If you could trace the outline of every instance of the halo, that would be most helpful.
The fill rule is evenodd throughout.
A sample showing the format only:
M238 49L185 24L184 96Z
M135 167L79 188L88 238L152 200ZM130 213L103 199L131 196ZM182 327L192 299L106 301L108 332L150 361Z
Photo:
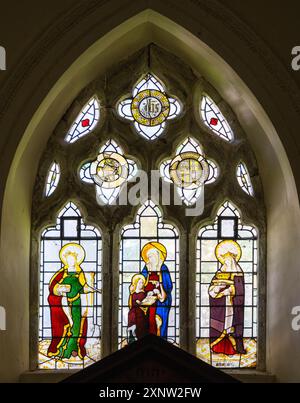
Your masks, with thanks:
M235 260L238 262L240 260L242 253L241 247L240 246L236 241L232 240L224 240L217 245L215 249L215 255L220 263L224 264L225 261L224 256L228 253L235 255Z
M141 253L141 256L145 263L148 263L149 260L148 259L147 254L150 249L156 249L160 252L160 256L164 259L162 259L164 262L167 256L167 250L165 246L159 242L156 242L152 241L154 242L149 242L143 246Z
M66 254L72 253L77 255L77 264L80 265L83 261L85 257L85 252L84 248L80 245L76 243L68 243L62 247L59 253L60 259L66 266Z
M134 279L143 279L144 283L146 282L146 278L141 274L140 273L133 275L131 279L131 283L132 283L136 280Z

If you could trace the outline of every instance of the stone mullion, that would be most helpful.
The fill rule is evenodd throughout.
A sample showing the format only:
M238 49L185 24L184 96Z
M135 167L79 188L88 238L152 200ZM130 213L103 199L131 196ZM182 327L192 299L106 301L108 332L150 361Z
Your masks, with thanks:
M189 271L189 262L188 239L186 229L179 234L179 252L180 256L179 259L179 291L180 289L179 298L179 316L180 320L179 326L180 334L180 347L185 350L189 352L189 328L190 324L189 313L189 302L188 297L189 281L188 277Z
M197 235L196 231L189 230L187 240L187 251L188 285L187 291L188 309L188 350L191 354L196 355L196 285L196 249Z
M103 234L102 241L102 317L101 340L101 358L105 357L111 353L111 313L111 304L112 286L111 263L111 233L107 232Z
M111 353L118 349L118 327L119 303L119 286L120 288L119 279L119 268L120 234L121 226L117 224L115 228L111 233L112 247L111 253L112 257L111 263L112 261L111 272L112 283L111 304Z

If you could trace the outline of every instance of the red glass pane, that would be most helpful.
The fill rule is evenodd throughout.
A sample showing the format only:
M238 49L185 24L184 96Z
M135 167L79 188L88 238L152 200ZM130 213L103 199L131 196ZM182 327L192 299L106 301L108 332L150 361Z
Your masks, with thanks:
M218 123L218 119L216 118L211 118L210 121L210 125L216 126Z
M88 119L83 119L81 123L82 127L88 127L90 124L90 120Z

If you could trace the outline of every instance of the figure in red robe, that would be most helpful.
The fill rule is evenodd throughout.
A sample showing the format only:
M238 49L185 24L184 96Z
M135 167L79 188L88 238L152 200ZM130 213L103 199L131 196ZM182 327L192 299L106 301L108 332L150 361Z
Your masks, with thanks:
M50 357L55 357L61 359L65 358L78 357L83 360L86 355L86 350L85 346L87 338L87 314L82 312L81 295L97 291L101 293L101 290L96 290L88 285L83 271L80 266L85 256L84 249L79 244L71 243L64 246L60 252L60 258L64 265L52 278L49 285L49 294L48 299L50 310L52 337L47 354Z
M132 281L130 287L129 308L128 321L129 343L148 334L153 334L158 335L158 327L156 313L156 301L162 298L159 288L159 284L155 277L152 283L146 281L146 278L141 274L137 274L132 277Z
M148 307L142 306L142 301L146 298L145 285L145 280L144 276L138 274L138 275L133 276L130 288L129 307L128 322L129 342L133 341L142 337L149 333L149 312Z

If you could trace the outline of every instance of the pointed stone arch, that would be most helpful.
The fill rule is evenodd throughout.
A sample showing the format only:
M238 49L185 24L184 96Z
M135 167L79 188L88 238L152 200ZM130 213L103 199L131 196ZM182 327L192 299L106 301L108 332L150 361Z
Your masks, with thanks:
M29 284L29 264L32 188L36 175L37 161L55 125L75 96L87 83L87 78L92 76L96 69L108 69L109 60L119 60L126 55L124 50L131 53L142 45L154 41L166 47L189 62L195 71L203 71L236 112L250 139L257 157L265 192L268 222L268 272L269 276L268 323L268 339L272 342L281 330L281 320L289 327L286 313L292 302L297 303L297 291L290 292L290 301L277 301L274 293L280 286L282 294L292 290L298 269L298 257L292 247L300 238L300 229L293 224L299 221L300 212L296 186L291 164L295 167L298 161L292 154L293 145L287 146L289 155L285 152L279 136L269 117L258 100L249 89L253 77L245 67L240 76L219 56L211 49L216 48L224 56L229 52L228 61L234 63L233 53L223 47L223 53L218 40L209 39L210 48L196 36L196 28L187 13L182 13L190 32L175 22L179 13L177 8L177 17L172 20L150 9L137 14L123 23L120 17L116 24L112 18L106 32L101 32L99 41L83 53L89 43L82 41L78 47L78 53L74 52L66 61L69 65L82 53L73 65L62 75L65 66L60 65L51 78L52 89L48 94L48 88L35 93L34 102L26 104L26 98L19 97L19 105L1 105L1 114L8 112L14 118L20 116L19 122L13 123L8 116L5 129L15 127L14 134L8 143L8 152L2 163L4 176L8 178L0 194L3 198L1 224L1 264L4 278L14 285L14 300L9 290L1 289L3 300L11 319L17 311L14 324L10 318L9 331L4 336L7 349L0 352L6 366L5 379L16 380L22 371L29 369L29 288L24 289L24 284ZM276 356L268 355L268 368L281 374L280 365L283 358L294 356L290 340L283 342L282 347ZM41 76L46 71L43 67L44 47L40 45L39 51L35 50L37 57L27 60L25 67ZM8 83L3 91L9 90L10 100L20 91L22 80L27 79L26 84L30 89L35 78L19 72L15 79L19 86ZM240 40L253 46L258 60L264 53L264 48L256 44L246 28L241 27L240 31L245 33ZM218 19L226 26L226 14L219 10L213 17L212 11L204 8L204 14ZM271 119L277 121L275 103L267 97ZM229 43L233 36L237 39L239 30L235 26L222 42ZM10 363L9 352L15 350L19 360ZM289 280L284 269L287 263L284 256L288 256ZM47 43L56 43L53 31ZM203 2L193 2L196 9L203 6ZM20 105L25 105L23 116L19 113ZM284 125L279 122L277 126L283 133ZM290 333L291 339L297 342L296 334ZM285 84L286 93L290 95L289 84ZM256 87L258 93L260 82L257 78ZM60 53L69 47L64 43L65 49L57 49ZM270 79L274 85L274 74L270 74ZM217 71L223 71L223 77L218 76ZM16 323L23 323L20 329L16 327ZM56 63L52 53L52 67ZM78 16L82 16L82 10L77 11ZM266 63L270 53L266 52ZM26 87L21 90L27 94ZM264 70L266 78L269 73ZM282 377L286 376L283 369Z

